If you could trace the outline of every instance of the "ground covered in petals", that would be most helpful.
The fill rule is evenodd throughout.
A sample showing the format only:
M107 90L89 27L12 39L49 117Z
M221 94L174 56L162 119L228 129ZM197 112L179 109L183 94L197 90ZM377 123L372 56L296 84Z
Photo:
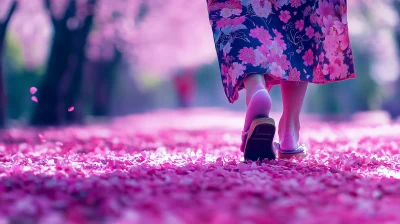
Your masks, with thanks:
M242 155L239 150L243 114L213 109L197 109L186 111L164 111L119 118L108 124L93 124L81 127L68 127L56 129L10 129L0 134L0 223L309 223L400 223L400 155L400 123L387 121L384 116L369 114L358 115L348 121L336 122L324 122L315 117L304 117L301 140L309 147L310 155L303 160L280 160L258 164L254 163L246 164L242 162Z

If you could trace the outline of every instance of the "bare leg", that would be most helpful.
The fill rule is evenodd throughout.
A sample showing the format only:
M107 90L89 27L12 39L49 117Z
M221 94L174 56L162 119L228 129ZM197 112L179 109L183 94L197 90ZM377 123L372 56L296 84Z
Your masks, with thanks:
M249 128L253 119L259 115L264 116L269 116L271 108L272 102L271 98L266 88L265 80L263 75L251 75L244 80L244 84L246 89L246 103L248 107L246 114L245 122L243 131L247 131ZM243 144L242 142L241 150L243 151Z
M298 145L300 126L300 121L299 119L302 106L308 83L304 82L281 81L281 88L283 103L283 113L279 123L279 128L278 135L279 133L280 146L282 150L290 150L297 149Z

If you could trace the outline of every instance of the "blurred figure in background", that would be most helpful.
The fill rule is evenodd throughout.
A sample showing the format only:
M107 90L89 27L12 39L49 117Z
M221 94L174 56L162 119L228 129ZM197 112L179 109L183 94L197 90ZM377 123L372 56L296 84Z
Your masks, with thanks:
M209 17L214 35L214 39L220 65L224 89L228 100L232 103L238 99L238 93L241 89L246 88L246 101L248 108L244 125L242 149L246 160L269 159L275 159L274 145L278 152L278 157L283 158L294 156L302 156L306 155L306 148L298 144L300 125L299 117L308 83L325 84L355 78L353 56L349 40L347 21L347 0L323 0L296 1L280 0L276 1L264 0L208 0ZM276 129L274 120L268 116L273 102L268 92L271 86L281 84L283 103L283 112L279 125L279 137L280 143L272 144Z
M183 108L185 108L190 107L194 99L195 93L196 82L195 75L197 69L193 68L186 68L181 71L175 76L173 80L177 95L178 101L178 107Z

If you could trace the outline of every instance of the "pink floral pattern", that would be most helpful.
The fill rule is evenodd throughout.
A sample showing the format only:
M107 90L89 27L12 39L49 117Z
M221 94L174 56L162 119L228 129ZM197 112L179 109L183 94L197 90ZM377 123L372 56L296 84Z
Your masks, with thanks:
M213 32L215 44L220 65L223 84L226 95L231 103L238 99L238 93L243 87L243 79L247 76L253 74L265 74L269 85L279 84L280 80L299 81L322 84L355 78L355 72L352 51L349 39L347 20L347 0L208 0L209 17Z

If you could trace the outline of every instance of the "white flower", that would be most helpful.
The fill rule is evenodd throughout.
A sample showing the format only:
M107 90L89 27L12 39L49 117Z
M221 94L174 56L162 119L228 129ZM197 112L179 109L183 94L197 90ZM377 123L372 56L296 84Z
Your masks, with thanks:
M277 2L280 8L281 7L285 5L289 4L289 0L278 0Z
M257 48L255 51L256 62L256 66L257 66L266 62L267 60L267 59Z
M235 9L231 10L232 15L237 15L237 16L241 15L242 11L242 9Z
M273 41L271 45L269 47L271 52L279 55L283 54L283 49L279 47L276 41Z
M231 9L227 8L225 8L221 10L221 13L220 13L223 18L228 18L233 15L231 14L233 13Z
M251 4L254 11L256 15L261 17L268 18L268 17L272 11L272 5L269 1L265 1L264 4L264 5L262 8L260 0L251 0Z
M232 69L232 79L238 80L237 79L237 78L243 75L245 70L246 70L246 67L243 65L239 63L235 62L234 64L233 62Z
M228 42L224 47L223 50L224 55L228 54L231 50L232 49L231 45L232 44Z
M271 63L270 67L270 71L271 75L272 75L278 78L283 78L283 74L286 72L275 62L272 62L274 63Z

